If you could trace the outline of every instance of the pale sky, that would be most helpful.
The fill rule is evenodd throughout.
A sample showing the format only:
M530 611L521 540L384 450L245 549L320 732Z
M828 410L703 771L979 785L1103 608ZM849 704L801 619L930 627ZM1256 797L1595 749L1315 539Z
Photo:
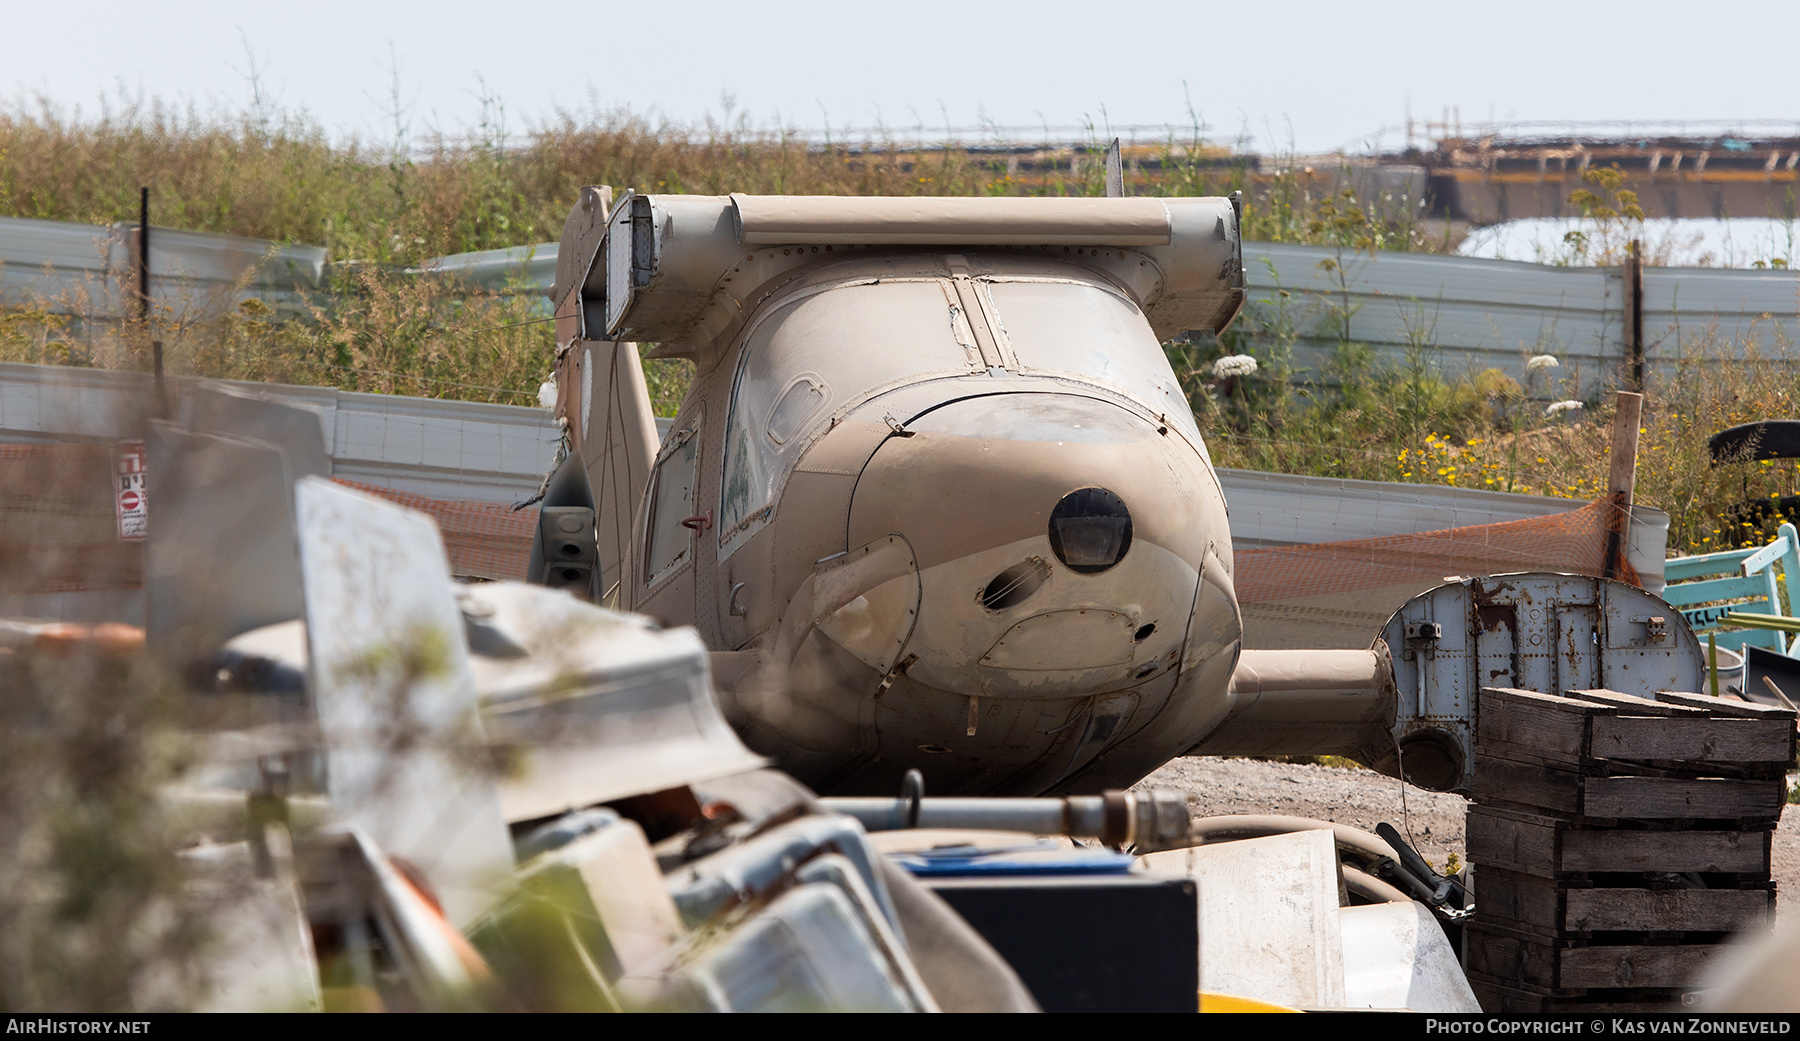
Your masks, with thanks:
M807 128L887 125L900 138L942 139L942 127L1187 124L1189 97L1217 138L1249 131L1262 147L1365 150L1377 131L1458 107L1465 126L1488 120L1786 120L1800 126L1800 90L1791 66L1800 10L1795 2L1594 4L1516 0L1507 4L1306 2L876 4L847 2L677 3L323 0L281 5L205 0L49 4L36 0L0 0L4 40L0 90L17 103L40 95L67 108L96 112L103 95L125 92L237 108L249 106L252 55L266 93L285 108L305 109L335 133L389 139L394 60L412 131L467 132L480 120L482 93L503 102L509 125L521 130L563 108L616 107L687 122L722 113L725 94L755 121ZM1391 128L1380 144L1397 148L1403 135Z

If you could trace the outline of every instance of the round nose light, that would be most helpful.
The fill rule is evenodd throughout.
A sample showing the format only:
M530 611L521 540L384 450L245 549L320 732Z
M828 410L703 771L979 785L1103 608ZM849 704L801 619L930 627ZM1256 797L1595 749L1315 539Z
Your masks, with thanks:
M1115 494L1103 488L1089 487L1072 492L1061 499L1051 514L1048 534L1052 549L1058 559L1071 570L1083 574L1096 574L1108 570L1124 557L1130 547L1132 532L1130 515L1123 501Z

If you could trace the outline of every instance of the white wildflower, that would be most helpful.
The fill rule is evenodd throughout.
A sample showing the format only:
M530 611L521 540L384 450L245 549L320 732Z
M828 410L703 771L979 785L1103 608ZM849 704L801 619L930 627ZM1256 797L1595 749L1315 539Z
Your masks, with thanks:
M1527 362L1525 367L1528 374L1544 370L1560 367L1558 359L1551 355L1544 354L1531 357Z
M1248 355L1233 355L1220 358L1214 363L1212 371L1214 380L1254 374L1258 367L1255 357Z
M554 411L558 401L558 389L554 380L545 380L538 389L537 396L538 404L544 409Z
M1564 400L1550 404L1546 409L1546 416L1552 416L1562 413L1584 409L1583 403L1578 400Z

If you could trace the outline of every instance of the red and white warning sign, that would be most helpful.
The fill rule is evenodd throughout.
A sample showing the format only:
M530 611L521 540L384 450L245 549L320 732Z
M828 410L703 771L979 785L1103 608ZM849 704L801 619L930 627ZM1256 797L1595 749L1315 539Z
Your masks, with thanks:
M116 443L113 450L118 536L121 541L138 541L146 538L147 524L146 453L145 444L139 440Z

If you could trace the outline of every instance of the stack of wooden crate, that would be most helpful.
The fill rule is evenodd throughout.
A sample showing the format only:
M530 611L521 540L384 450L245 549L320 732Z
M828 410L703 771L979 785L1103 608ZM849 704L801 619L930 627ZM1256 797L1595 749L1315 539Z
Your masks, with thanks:
M1796 754L1794 711L1687 694L1660 694L1656 702L1607 691L1571 691L1561 696L1487 687L1479 693L1473 799L1467 815L1467 844L1476 908L1464 932L1465 967L1477 997L1488 1012L1667 1010L1695 987L1707 962L1732 935L1773 925L1776 893L1770 874L1771 836L1786 799L1786 774Z

